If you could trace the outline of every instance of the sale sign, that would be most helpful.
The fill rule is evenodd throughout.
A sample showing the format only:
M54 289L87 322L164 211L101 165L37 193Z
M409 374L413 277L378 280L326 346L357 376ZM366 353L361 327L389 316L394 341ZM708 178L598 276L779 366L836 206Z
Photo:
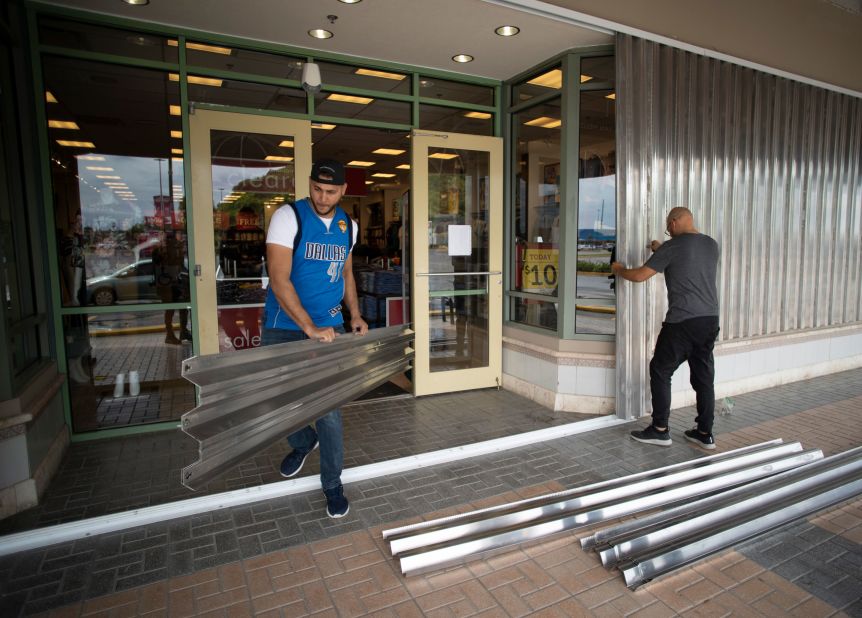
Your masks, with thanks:
M559 264L559 250L554 248L532 248L526 247L523 252L522 285L522 290L540 293L548 293L556 289Z

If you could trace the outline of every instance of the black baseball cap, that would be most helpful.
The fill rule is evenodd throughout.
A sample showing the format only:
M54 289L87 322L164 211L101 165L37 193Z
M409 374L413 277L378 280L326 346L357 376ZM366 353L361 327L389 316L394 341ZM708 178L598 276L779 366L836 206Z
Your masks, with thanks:
M323 159L314 163L312 167L310 179L320 184L345 185L345 169L342 163L331 159Z

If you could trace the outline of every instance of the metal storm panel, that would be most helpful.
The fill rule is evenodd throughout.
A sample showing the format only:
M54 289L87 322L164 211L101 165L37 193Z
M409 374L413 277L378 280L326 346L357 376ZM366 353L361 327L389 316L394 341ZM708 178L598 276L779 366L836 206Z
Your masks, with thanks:
M307 341L267 346L223 354L189 358L183 365L183 376L201 388L201 404L182 416L182 430L199 441L199 460L182 470L182 483L190 489L198 489L217 476L257 452L408 369L413 356L413 332L403 326L372 330L362 338L344 334L329 344Z
M819 88L618 33L616 40L617 78L617 149L618 259L628 265L641 265L647 258L650 239L662 239L667 211L676 205L692 209L698 229L716 239L721 248L719 279L721 341L846 325L862 319L862 99ZM625 419L650 413L647 365L667 307L662 276L656 276L643 285L627 284L617 286L617 414Z

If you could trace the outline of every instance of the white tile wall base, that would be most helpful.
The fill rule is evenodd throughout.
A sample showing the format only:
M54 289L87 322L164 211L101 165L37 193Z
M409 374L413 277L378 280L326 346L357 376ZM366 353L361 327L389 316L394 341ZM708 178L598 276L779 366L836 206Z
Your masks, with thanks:
M38 497L35 480L31 479L27 479L14 485L0 490L0 519L8 517L28 508L38 505Z
M721 398L862 367L862 325L853 325L729 342L716 346L716 398ZM503 362L503 387L553 410L592 414L606 414L615 411L616 369L603 359L581 357L576 354L562 355L515 342L505 352ZM689 383L688 367L684 363L675 373L672 384L672 409L695 404L695 394Z
M612 397L568 394L555 392L511 375L503 373L503 388L527 398L543 406L556 411L602 415L614 413L616 400ZM613 368L607 371L613 372Z
M19 512L37 505L40 497L57 470L70 442L70 434L66 425L56 436L46 456L33 474L31 478L26 478L0 490L0 519L13 515Z

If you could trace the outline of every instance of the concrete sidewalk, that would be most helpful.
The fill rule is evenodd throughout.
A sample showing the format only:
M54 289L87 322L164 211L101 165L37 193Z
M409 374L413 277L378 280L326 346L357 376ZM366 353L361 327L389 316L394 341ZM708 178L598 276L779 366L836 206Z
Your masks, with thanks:
M708 453L686 443L681 432L691 426L695 411L688 407L672 414L673 445L667 449L630 441L627 432L645 423L640 421L501 453L350 485L346 489L352 503L349 516L339 521L325 517L323 495L313 492L57 545L0 559L1 614L6 617L46 611L55 616L305 616L473 616L545 616L792 615L862 615L862 497L746 543L630 592L619 573L603 568L595 554L583 552L577 540L585 531L427 575L404 578L381 541L381 529L581 485L703 456ZM717 452L776 438L822 449L827 456L862 444L862 369L738 396L733 415L716 419Z

